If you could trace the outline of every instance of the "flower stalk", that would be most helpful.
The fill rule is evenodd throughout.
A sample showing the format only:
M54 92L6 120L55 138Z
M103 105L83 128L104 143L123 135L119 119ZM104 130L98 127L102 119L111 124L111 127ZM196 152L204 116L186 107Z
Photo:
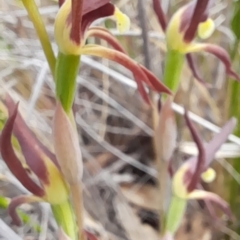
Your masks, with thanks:
M232 77L240 82L240 78L231 68L231 62L228 53L221 47L213 44L203 43L198 43L195 39L198 33L199 38L203 40L211 36L215 29L214 21L209 16L209 9L214 1L210 0L199 0L191 1L177 10L171 18L168 24L166 24L166 19L161 8L160 0L153 0L153 6L161 27L166 33L167 56L164 69L164 82L173 92L175 94L178 88L180 81L179 79L184 60L183 57L185 56L193 75L199 82L203 83L203 82L197 71L193 60L191 54L198 52L207 52L217 57L225 66L227 75Z
M69 200L59 204L51 205L51 208L55 219L59 227L61 227L67 236L72 240L77 240L77 229L74 211L73 210L71 202Z
M172 101L171 97L168 97L163 105L160 107L158 116L156 116L157 120L158 120L155 125L154 145L156 157L156 162L158 174L158 180L160 200L159 205L159 215L160 219L159 224L160 233L164 235L165 227L166 214L167 212L170 197L171 199L171 192L168 187L171 186L171 180L168 172L171 159L176 146L177 135L177 131L176 126L175 117L171 107Z
M173 195L171 199L171 200L167 214L166 220L165 227L164 229L165 233L169 233L173 234L177 231L185 213L187 205L187 201L186 199L182 199L174 195Z
M42 19L38 10L38 8L34 0L22 0L24 6L28 13L28 15L33 24L36 31L39 39L40 41L50 69L53 77L54 76L56 59L50 42L47 32Z
M54 217L59 225L71 239L76 240L76 228L75 219L69 199L69 190L60 170L55 155L46 148L35 136L30 130L25 123L18 111L18 107L9 96L7 96L5 102L6 109L8 110L9 116L3 128L0 138L0 148L3 160L4 160L11 171L15 176L33 195L23 195L12 199L8 207L9 213L15 224L19 225L21 221L16 210L18 206L24 203L38 202L43 201L49 202L52 208ZM26 166L23 166L22 162L18 159L18 151L21 151L21 155L25 158ZM29 174L30 171L33 172L38 179L39 185L33 180ZM16 141L18 143L17 152L16 149ZM13 139L12 133L15 135Z
M240 84L232 81L229 81L227 85L228 90L227 95L228 97L226 107L227 114L230 116L234 116L238 121L234 134L240 138L240 110L239 106L240 102ZM236 1L232 6L233 12L233 16L231 20L231 27L233 32L235 36L235 42L233 46L230 50L230 57L233 63L237 66L239 65L239 59L238 52L240 40L239 22L240 16L240 2ZM227 188L229 189L228 193L228 197L231 208L236 218L239 219L240 215L239 204L240 203L239 198L236 198L236 192L239 192L239 186L238 182L234 179L229 179L228 175ZM231 163L234 169L240 174L240 158L235 159L231 159ZM240 235L240 227L234 224L233 229Z
M163 80L164 84L174 93L178 90L178 88L180 80L181 73L184 61L184 55L181 53L175 50L169 50L168 52L167 50L166 57L164 71Z
M214 158L216 152L226 140L228 136L232 131L235 127L236 123L235 119L230 119L223 127L219 133L215 135L211 141L208 144L204 145L194 127L188 117L187 113L185 113L185 119L188 127L190 131L192 137L198 148L198 152L199 152L197 157L193 157L184 162L173 175L172 180L172 196L169 208L166 216L165 229L164 234L170 233L173 236L179 227L185 213L186 208L188 200L199 200L210 201L216 204L230 219L231 217L230 210L228 204L216 194L202 190L201 181L208 182L213 181L216 174L214 170L209 167Z
M62 106L58 101L57 106L55 113L53 124L53 134L54 146L56 153L57 159L65 179L68 183L71 194L71 201L74 211L76 218L78 237L79 240L84 240L83 214L82 182L81 182L83 169L82 162L81 152L78 139L77 132L74 120L72 117L72 112L66 113Z
M72 107L75 92L76 88L76 78L78 73L80 62L80 57L77 55L66 55L60 52L59 53L57 59L55 75L56 83L56 96L59 101L60 101L63 108L67 114L70 114Z

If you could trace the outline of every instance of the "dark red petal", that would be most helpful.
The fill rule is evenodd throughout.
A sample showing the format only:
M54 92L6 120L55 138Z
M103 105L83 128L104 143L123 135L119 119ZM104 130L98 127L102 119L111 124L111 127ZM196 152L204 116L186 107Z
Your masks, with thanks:
M145 74L146 74L147 78L147 80L149 81L145 82L149 87L150 88L155 91L158 92L163 92L171 95L172 94L170 90L159 80L157 79L153 73L141 65L140 66L140 67Z
M191 1L191 2L187 4L184 7L183 5L184 9L183 12L181 16L180 28L179 30L181 33L186 31L189 26L191 19L195 6L196 1Z
M83 15L84 15L91 12L95 10L97 10L105 5L106 5L111 1L109 0L83 0L83 7L82 12L83 10Z
M226 69L227 74L231 77L239 81L240 81L240 77L231 69L231 61L229 56L226 50L222 48L219 46L212 44L204 44L203 46L203 50L216 56L224 65Z
M90 12L87 13L82 16L81 29L81 35L83 38L85 31L86 33L87 28L89 27L91 23L100 18L111 16L114 14L115 8L113 4L109 3L108 3L104 5L100 5L102 6L98 8L96 8ZM84 1L84 3L89 1L87 0L88 1ZM103 1L101 2L106 2L107 1ZM100 2L102 1L98 1ZM107 2L109 2L108 0ZM91 3L91 0L90 1Z
M150 100L148 95L145 89L141 80L140 79L138 74L137 73L133 73L135 81L136 81L137 85L137 87L138 91L145 102L149 105L150 105Z
M83 9L83 3L89 1L81 0L71 0L72 4L71 9L71 18L72 24L70 34L70 39L78 45L80 44L81 37L80 32L81 34L81 25Z
M123 53L126 53L122 46L120 44L115 37L115 36L110 33L107 29L99 27L91 27L87 32L87 37L94 37L99 38L104 40L112 47L116 50Z
M211 162L214 158L215 154L219 149L224 142L228 139L228 137L232 132L236 125L236 119L232 118L220 129L220 132L215 135L212 140L208 143L206 147L205 146L206 155L205 170L209 166Z
M23 167L20 161L17 157L12 146L11 139L14 124L17 114L18 105L15 105L15 107L11 112L7 121L2 131L0 138L0 149L2 157L9 169L17 179L21 182L23 186L35 195L39 196L43 196L44 192L42 188L35 183L28 175L26 171Z
M91 28L88 32L88 36L94 36L104 40L112 47L116 50L118 51L126 54L126 52L125 51L117 40L109 31L102 28ZM139 66L143 72L144 72L147 77L146 80L144 77L143 81L147 84L148 87L157 92L164 92L170 94L171 94L171 91L152 74L152 72L151 72L143 66L141 65L139 65Z
M229 204L221 198L221 197L214 193L205 191L203 190L194 190L193 192L188 195L188 199L195 199L195 200L199 199L203 200L207 200L211 202L216 204L216 206L220 209L231 219L232 219L232 215L231 211L229 207Z
M236 125L236 119L232 118L220 129L220 132L215 135L210 142L205 145L204 145L206 161L205 160L204 170L206 170L214 159L214 157L216 153L220 148L222 144L226 141ZM196 168L197 162L197 157L192 157L185 163L188 164L191 172L194 172Z
M206 15L209 0L198 0L194 5L194 11L192 11L191 16L191 20L190 18L188 27L185 32L184 36L184 40L187 42L191 42L195 36L199 23L206 20L207 18L207 13ZM188 14L190 14L189 12Z
M191 54L187 54L186 57L188 65L192 73L194 78L202 84L206 86L207 85L202 79L197 71L196 66Z
M204 201L206 205L206 207L211 217L215 220L216 220L218 219L217 214L212 204L209 200L204 200ZM201 184L198 184L197 188L203 190L203 188Z
M58 0L58 4L60 8L63 4L65 0Z
M165 32L167 25L166 17L163 12L163 10L161 4L161 0L153 0L153 9L158 19L158 21L163 31Z
M21 221L17 213L16 208L22 204L26 203L30 203L38 201L36 197L34 196L29 196L23 195L25 196L19 196L15 198L12 199L8 207L8 212L11 217L13 221L13 225L14 224L18 226L22 225L21 224Z
M110 60L114 61L122 65L128 69L133 73L134 77L135 80L138 86L139 93L140 93L145 101L149 104L149 99L142 82L149 83L149 81L147 76L145 73L145 69L144 71L141 66L140 68L139 65L130 58L127 55L115 50L106 48L104 47L93 45L95 46L87 45L82 49L82 54L84 54L96 56L106 58ZM163 87L161 91L168 94L169 90L165 87ZM149 74L148 71L147 74Z
M45 147L40 142L34 135L28 127L22 118L20 114L17 114L16 120L14 124L13 132L17 139L19 143L27 164L30 168L37 176L43 183L49 183L48 174L48 172L43 160L42 157L46 155L49 157L53 157L53 154ZM9 115L11 115L14 108L14 103L8 95L5 102L9 112ZM50 159L56 159L54 158L56 157L52 158Z
M187 189L189 193L190 192L193 191L196 187L200 179L200 176L204 168L205 163L206 159L204 146L201 139L196 130L189 119L187 111L185 109L185 113L184 115L186 123L191 133L191 135L193 139L197 146L198 150L198 160L196 165L195 172L193 173Z
M13 132L15 135L15 128L21 128L26 129L23 131L29 132L30 137L31 135L31 140L34 144L39 146L46 156L53 161L54 164L60 169L58 162L55 155L44 145L38 139L32 132L28 127L23 119L20 114L17 114L15 121ZM9 95L7 95L5 100L5 104L8 109L9 113L10 112L14 109L15 105L14 101L13 101Z

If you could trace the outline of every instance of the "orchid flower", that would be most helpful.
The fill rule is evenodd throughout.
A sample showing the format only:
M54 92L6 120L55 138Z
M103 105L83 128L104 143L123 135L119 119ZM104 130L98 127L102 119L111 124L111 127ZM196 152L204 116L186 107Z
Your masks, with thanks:
M180 223L186 207L187 201L188 200L196 199L197 200L201 199L207 202L211 202L215 203L220 208L229 216L231 216L231 214L227 203L216 194L211 192L206 191L199 188L201 180L206 182L210 182L214 180L216 175L215 171L211 168L208 167L214 159L215 154L221 146L227 139L229 135L233 130L236 124L236 119L230 119L222 128L219 133L217 133L209 143L203 144L199 136L191 122L188 117L187 113L185 111L185 119L188 127L191 133L193 139L197 146L198 150L198 156L192 157L182 164L173 176L172 181L172 189L173 195L167 215L166 226L166 231L174 234L178 227Z
M23 203L29 203L43 201L50 203L52 205L58 205L67 201L69 196L68 187L65 182L59 168L55 155L45 146L38 140L28 127L18 112L18 104L15 104L11 98L7 97L5 104L8 110L9 116L3 128L0 138L0 149L2 157L11 172L32 195L23 195L12 199L9 205L9 213L12 218L14 223L18 225L20 224L20 220L16 212L16 208ZM11 139L13 133L20 146L21 150L26 162L22 162L18 157L17 154L14 150Z
M62 4L55 20L55 38L61 54L72 56L86 55L90 55L109 59L122 65L132 72L138 86L138 90L145 102L150 103L149 99L143 84L144 83L153 90L159 92L170 93L169 89L162 84L154 75L145 68L134 61L125 54L116 50L93 44L87 44L86 42L87 38L92 36L101 38L108 34L107 30L99 28L89 28L90 24L97 19L105 17L113 17L116 19L118 30L121 32L128 30L130 23L130 19L108 0L81 0L67 0ZM61 101L61 96L59 96L59 97Z
M226 69L226 73L231 77L239 81L240 77L231 69L231 64L229 56L226 50L217 45L209 43L201 43L196 41L196 35L198 35L200 39L206 39L211 36L215 29L214 21L209 16L209 9L213 4L215 0L194 0L183 6L176 11L171 18L168 24L162 10L160 0L153 0L154 9L162 28L166 33L166 41L168 53L166 61L166 65L164 73L164 82L171 90L176 91L178 87L179 75L181 71L183 60L183 56L186 56L190 68L195 78L201 82L203 82L197 71L191 55L191 53L200 52L207 52L217 57L224 65Z

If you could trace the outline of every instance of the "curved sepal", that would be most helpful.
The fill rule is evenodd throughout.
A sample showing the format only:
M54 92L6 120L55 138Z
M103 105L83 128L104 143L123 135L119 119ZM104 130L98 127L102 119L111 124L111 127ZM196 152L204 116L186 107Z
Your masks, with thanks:
M200 76L197 70L196 65L191 54L186 54L186 57L188 65L191 71L194 78L201 83L201 84L206 85L206 84Z
M103 28L95 27L94 28L90 28L87 34L88 37L96 37L104 40L112 47L116 50L118 51L126 54L125 50L122 47L116 38L107 30ZM162 92L163 88L167 89L162 82L155 77L154 74L143 66L139 64L138 65L145 74L147 77L147 81L144 80L148 87L157 92ZM168 93L171 94L170 90L168 90Z
M153 0L153 9L156 15L160 25L163 31L165 32L167 24L166 21L166 16L164 14L163 10L161 6L161 0Z
M188 192L189 192L193 191L196 187L200 179L201 173L203 172L206 159L206 155L203 142L202 141L199 135L188 116L188 113L185 109L185 115L184 113L185 120L192 137L194 141L197 146L198 150L198 158L194 173L192 173L191 179L187 187Z
M42 201L42 199L38 197L32 195L28 196L22 195L24 196L19 196L15 198L12 199L8 207L8 212L12 219L14 224L18 226L22 225L21 224L21 221L17 213L17 207L25 203L31 203L38 202Z
M26 124L19 113L15 110L16 106L10 96L7 96L5 102L10 116L15 113L14 122L12 126L12 130L20 146L27 165L30 170L38 177L39 183L41 186L41 194L35 190L31 188L31 191L28 187L29 184L35 184L38 190L40 187L28 177L29 180L24 180L24 186L36 196L40 196L46 201L52 204L58 204L64 201L68 198L68 189L59 168L55 155L46 148L36 137ZM21 174L16 175L16 173L14 174L20 181L24 176L21 172L21 170L18 170ZM22 164L17 158L16 163L18 166Z
M23 154L25 158L27 164L30 168L37 176L41 181L45 183L49 183L48 175L46 167L42 159L42 156L46 154L48 156L52 157L54 162L56 162L56 160L53 154L39 141L26 124L19 113L17 111L16 116L14 122L13 129L13 133L17 139L21 148ZM9 112L9 115L13 115L12 114L16 106L10 96L7 96L5 102Z
M31 192L35 195L40 197L44 195L44 190L31 179L26 170L23 166L19 159L17 157L14 151L11 140L13 128L18 112L18 104L16 104L14 108L9 113L9 117L2 131L0 138L0 149L2 157L5 162L10 170L13 174L23 185L25 187Z
M194 190L189 194L187 198L189 199L202 200L206 200L216 204L216 206L222 210L231 220L232 216L228 203L221 198L221 197L214 193L205 191L203 190Z
M100 27L90 27L86 34L86 39L90 37L93 37L98 38L104 40L112 47L116 50L118 51L126 54L125 50L123 48L117 40L114 35L111 34L107 29Z
M196 131L190 126L192 135L197 145L199 152L199 156L193 157L188 160L180 166L180 167L176 172L173 177L172 185L173 193L180 198L187 199L189 193L191 193L196 187L200 180L201 174L205 172L209 167L209 166L214 159L215 154L221 146L227 139L229 135L233 130L236 123L236 119L230 119L223 127L213 138L208 144L204 144L200 140L198 136L196 135ZM188 127L192 124L188 122Z
M145 68L141 67L135 62L125 54L121 52L103 47L95 45L86 45L82 50L82 54L91 55L106 58L110 60L114 61L122 65L131 71L138 86L138 88L139 92L145 101L145 102L149 104L150 102L147 94L142 82L145 82L149 87L153 87L153 80L154 82L154 88L158 87L162 88L157 90L164 93L171 94L171 91L156 79L153 74L152 74L147 70Z
M226 50L219 46L212 44L205 44L195 43L197 44L192 44L188 46L185 50L185 53L200 52L207 52L214 55L215 56L223 63L226 69L226 73L231 77L239 81L240 81L240 76L237 75L231 68L231 61L229 56Z
M219 131L217 134L215 134L211 141L210 141L206 144L204 144L205 153L205 157L206 157L203 170L207 170L209 166L212 162L216 153L220 148L223 143L228 139L228 137L233 131L236 125L236 120L235 118L231 118ZM198 158L194 156L185 162L184 165L188 165L189 170L190 172L194 172L195 170Z

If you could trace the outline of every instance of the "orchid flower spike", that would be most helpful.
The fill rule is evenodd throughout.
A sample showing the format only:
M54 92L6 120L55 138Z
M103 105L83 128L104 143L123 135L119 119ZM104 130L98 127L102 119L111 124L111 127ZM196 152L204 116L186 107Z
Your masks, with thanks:
M210 166L210 165L214 159L215 154L221 146L227 139L229 135L233 130L236 124L236 119L230 119L222 128L219 133L217 133L209 143L205 144L202 142L200 137L191 122L186 112L185 113L185 117L187 125L191 133L193 139L197 146L198 150L198 156L192 157L182 164L179 168L174 174L172 180L172 191L173 195L172 200L169 209L166 222L166 231L169 231L174 234L178 228L181 222L182 217L185 211L187 205L187 201L193 199L198 200L202 200L206 201L206 205L209 206L209 202L215 203L225 214L231 217L231 213L228 205L221 197L214 193L203 190L201 186L201 180L206 182L210 182L215 179L216 173ZM176 207L178 210L176 213Z
M174 175L173 180L173 191L179 198L188 199L200 199L213 201L229 215L229 210L226 202L223 201L220 197L213 193L202 190L197 189L202 180L205 182L210 182L214 180L217 173L211 168L209 166L212 162L214 160L214 156L221 146L227 139L229 135L233 130L236 124L236 120L234 119L229 120L223 127L218 134L216 134L212 140L206 145L202 142L200 137L191 122L186 112L185 113L185 117L187 125L190 130L192 137L198 148L198 152L199 152L197 157L193 157L186 161L177 171Z
M226 50L219 46L214 44L208 43L201 43L196 41L196 36L203 40L209 38L215 30L215 25L213 20L209 16L209 9L213 4L215 0L195 0L191 1L187 4L178 9L171 18L168 24L167 24L161 7L160 0L153 0L153 4L155 12L158 18L160 24L164 31L166 31L166 41L168 50L176 51L177 52L186 55L189 66L195 78L201 82L203 82L201 78L197 72L196 67L190 54L197 52L206 52L212 54L218 58L225 66L227 75L239 81L240 81L240 77L231 69L231 63L230 58Z
M99 18L108 17L113 17L116 21L118 30L121 32L127 31L130 26L130 19L108 0L66 0L61 6L55 20L55 28L54 32L56 41L60 52L66 55L90 55L108 59L117 62L131 71L137 84L139 93L148 105L150 102L148 95L144 86L145 83L148 87L157 92L163 92L169 94L172 92L165 86L148 70L134 61L129 57L127 55L114 37L105 29L97 27L90 28L91 23ZM106 40L113 49L93 44L87 44L86 41L90 37L97 37Z
M29 192L30 192L34 195L29 195L19 196L11 200L8 210L11 217L16 225L20 225L20 220L16 212L16 208L21 204L41 201L45 201L51 204L61 204L68 200L69 193L68 192L68 187L60 171L55 155L45 146L40 142L26 124L18 112L18 104L15 104L9 96L6 99L5 104L8 110L9 117L2 131L0 138L0 149L2 157L8 167L13 174ZM13 133L19 144L23 155L25 159L25 163L21 162L14 150L11 139Z

